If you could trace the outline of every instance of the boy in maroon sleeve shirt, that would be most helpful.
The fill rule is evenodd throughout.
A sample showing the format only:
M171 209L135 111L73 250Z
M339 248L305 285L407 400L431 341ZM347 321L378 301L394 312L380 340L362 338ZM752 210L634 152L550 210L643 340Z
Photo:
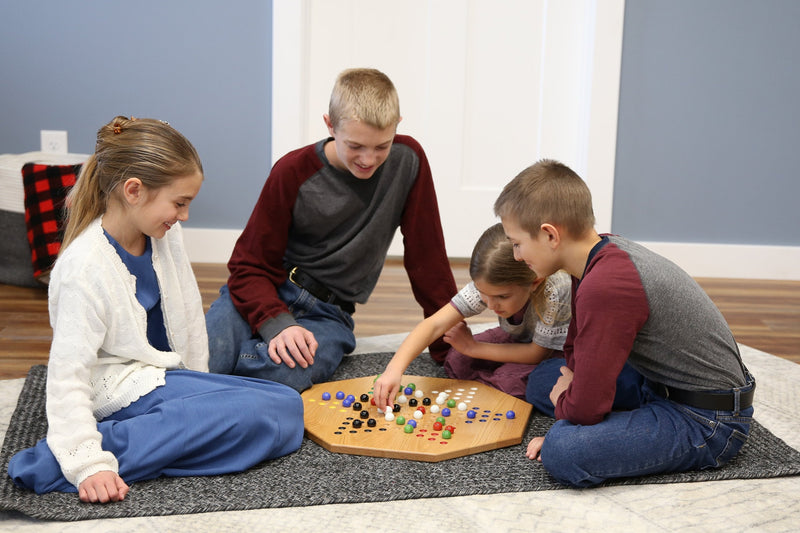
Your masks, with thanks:
M415 297L428 317L446 303L456 288L446 253L432 176L423 148L411 137L395 134L400 117L398 96L393 84L383 73L372 69L348 69L338 76L324 120L330 137L287 154L275 164L227 265L231 276L207 314L211 371L255 377L284 383L300 391L330 378L344 355L355 348L352 316L356 303L365 303L377 283L389 247L398 226L404 237L404 262ZM433 358L442 357L447 348L441 340L430 347Z
M515 256L544 277L562 268L573 276L572 318L564 347L565 363L556 379L537 379L537 372L547 372L547 365L539 365L530 376L526 397L549 400L557 420L545 437L537 437L530 442L526 456L538 459L559 482L576 486L591 486L612 478L719 467L734 457L746 440L752 418L755 381L742 363L736 342L719 310L691 277L672 262L631 241L614 235L597 235L589 189L577 174L561 163L545 159L524 170L507 185L495 203L495 211L515 249ZM627 410L615 410L618 380L626 363L643 377L638 403Z

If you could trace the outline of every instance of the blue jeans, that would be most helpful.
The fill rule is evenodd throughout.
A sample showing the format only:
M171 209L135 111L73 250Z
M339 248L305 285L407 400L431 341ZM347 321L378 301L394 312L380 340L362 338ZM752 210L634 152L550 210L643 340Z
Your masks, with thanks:
M596 485L609 479L648 475L657 473L707 469L722 466L731 460L743 446L749 433L753 414L753 406L735 411L719 411L699 409L658 397L645 381L641 388L641 407L625 411L611 411L601 423L587 426L573 424L566 420L558 420L546 434L541 452L542 463L547 471L560 483L580 487ZM748 392L755 385L751 377L746 386L726 392L737 394Z
M285 384L301 392L315 384L328 381L340 363L344 354L352 352L355 348L354 323L351 315L336 305L323 302L288 280L278 288L278 295L286 304L298 324L313 333L318 343L313 364L304 369L297 364L293 369L283 363L275 364L268 354L269 340L252 333L250 325L240 314L233 304L227 284L220 289L220 296L211 306L206 316L206 323L210 348L209 368L210 372L253 377Z
M566 365L566 359L562 356L545 360L538 364L530 374L528 378L525 399L543 414L553 417L555 408L549 397L551 391L556 382L561 375L561 367ZM627 410L634 409L640 406L642 402L642 386L645 379L626 362L617 380L615 400L612 406L612 410Z

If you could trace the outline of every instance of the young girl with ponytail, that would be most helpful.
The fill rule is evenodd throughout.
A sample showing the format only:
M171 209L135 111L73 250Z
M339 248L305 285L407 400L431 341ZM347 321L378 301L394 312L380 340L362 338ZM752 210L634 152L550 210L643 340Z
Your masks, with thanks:
M77 492L83 502L123 501L132 482L164 476L214 475L244 470L264 460L291 453L300 446L303 434L303 410L301 397L290 387L262 380L208 373L208 343L200 294L183 243L180 222L188 219L189 205L197 195L204 179L200 160L190 141L166 123L158 120L117 117L98 131L95 153L86 162L68 200L68 220L63 244L49 284L49 308L53 335L47 375L47 438L13 456L7 470L16 484L39 492Z
M571 317L570 309L571 279L565 272L559 272L542 279L524 263L515 260L513 248L505 235L502 225L498 223L486 230L475 245L470 261L469 271L472 281L459 291L447 305L417 325L403 342L383 373L374 383L374 398L380 407L392 404L400 386L401 378L407 367L430 342L442 335L451 346L444 361L444 369L450 378L479 381L517 397L524 398L528 376L536 365L562 349ZM498 315L499 326L473 336L463 320L481 313L488 308Z

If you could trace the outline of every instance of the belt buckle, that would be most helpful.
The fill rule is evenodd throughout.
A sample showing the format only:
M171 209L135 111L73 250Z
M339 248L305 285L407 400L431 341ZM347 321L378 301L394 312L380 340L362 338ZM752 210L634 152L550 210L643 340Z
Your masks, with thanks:
M302 287L296 280L295 282L294 276L296 272L298 267L296 266L294 267L293 267L289 273L288 278L291 282L297 286L302 288Z

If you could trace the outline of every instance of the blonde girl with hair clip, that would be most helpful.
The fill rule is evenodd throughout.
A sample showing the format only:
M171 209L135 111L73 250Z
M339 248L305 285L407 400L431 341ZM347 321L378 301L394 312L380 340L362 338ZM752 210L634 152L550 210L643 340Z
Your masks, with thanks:
M471 257L469 270L472 281L454 296L450 303L417 325L404 341L374 385L375 403L382 408L391 405L400 387L401 378L407 367L430 342L441 335L452 346L444 361L444 369L451 378L480 381L519 398L525 398L527 377L537 364L562 348L570 320L570 303L571 280L565 272L558 272L542 280L525 264L515 260L512 246L505 236L502 225L498 223L485 231L476 244ZM463 319L482 313L487 307L498 315L499 326L473 336Z
M295 451L303 439L303 413L301 397L290 388L270 381L208 374L208 345L201 298L183 242L180 222L188 220L189 205L199 192L203 179L201 160L188 140L164 121L117 117L98 131L95 153L86 162L68 200L68 219L64 242L49 284L49 307L53 336L48 367L46 409L49 428L45 439L13 456L7 471L16 484L38 492L77 492L83 502L109 502L125 500L131 482L165 476L216 475L244 470L260 462Z

